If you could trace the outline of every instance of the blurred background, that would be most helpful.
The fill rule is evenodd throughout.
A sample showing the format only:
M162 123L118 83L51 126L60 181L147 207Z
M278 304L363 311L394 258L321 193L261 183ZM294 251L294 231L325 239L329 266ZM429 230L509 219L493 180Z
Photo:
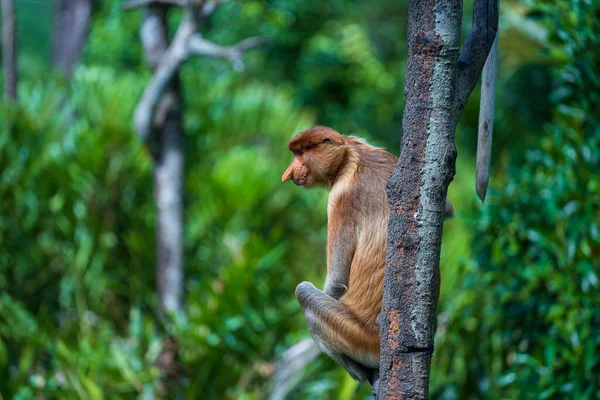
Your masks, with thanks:
M153 74L144 59L139 33L143 10L122 11L120 0L89 1L89 27L67 37L81 41L82 50L70 67L60 62L63 0L15 0L18 94L0 105L0 399L264 399L272 393L276 359L309 334L293 293L297 283L307 279L321 286L325 277L326 213L327 192L280 184L281 174L292 158L285 145L294 134L318 123L361 136L399 155L406 48L407 1L230 0L219 6L200 28L204 37L226 46L256 34L267 38L268 44L245 52L245 70L236 72L226 60L194 56L180 69L181 113L185 140L183 296L181 313L162 314L156 282L157 247L152 155L133 129L133 110ZM506 0L501 2L499 70L490 190L484 206L477 200L474 185L479 88L473 92L457 130L457 172L448 192L457 216L445 224L441 263L442 283L430 392L433 399L600 399L600 4L594 0ZM287 399L370 399L369 384L359 384L328 358L321 355L287 379ZM464 3L463 36L469 31L472 2ZM172 35L182 16L175 8L167 20Z

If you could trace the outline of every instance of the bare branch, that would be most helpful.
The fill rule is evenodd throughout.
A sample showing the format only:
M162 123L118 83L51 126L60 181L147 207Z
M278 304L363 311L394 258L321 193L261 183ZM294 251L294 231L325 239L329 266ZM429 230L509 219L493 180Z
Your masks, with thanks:
M256 37L251 37L243 40L236 45L234 46L236 47L241 51L245 51L254 47L255 47L266 44L267 42L266 38L259 36L254 36Z
M92 11L92 0L55 0L55 12L52 43L52 66L57 68L63 72L66 77L70 77L74 67L77 63L82 49L88 37Z
M496 38L490 51L482 73L482 80L480 108L478 130L476 173L476 191L481 201L484 202L488 186L491 157L493 128L494 120L495 94L497 69L498 47L498 35Z
M169 46L166 24L167 12L166 7L160 6L151 6L146 9L140 28L140 38L144 53L144 58L153 71L157 68L164 54L167 50Z
M153 5L165 5L170 6L185 7L187 4L187 0L130 0L121 4L121 10L129 10L146 7Z
M245 50L262 44L264 40L259 37L252 37L244 40L233 46L220 46L202 37L197 31L200 22L192 8L187 10L168 49L164 52L164 45L167 37L159 38L154 35L145 35L151 37L147 41L144 37L145 28L142 26L142 39L145 44L146 56L151 65L156 65L154 75L145 90L135 110L134 121L137 132L143 141L147 142L150 138L155 120L157 105L162 95L177 72L181 64L192 55L203 55L228 59L236 70L242 70L244 66L242 57ZM165 23L160 21L161 15L152 15L152 7L148 7L147 24L156 24ZM199 7L208 4L202 0L190 0L185 4L190 7ZM222 0L216 0L208 3L220 3ZM149 17L155 17L155 21Z
M138 105L133 120L140 135L147 143L151 130L154 134L152 144L148 146L154 160L155 201L157 212L157 257L156 276L158 297L160 301L159 316L162 320L167 312L178 318L183 314L183 283L184 279L183 256L183 209L182 190L184 171L184 137L182 123L182 104L179 86L178 66L183 58L177 50L185 40L185 35L190 36L196 28L194 21L181 23L176 36L178 44L170 47L167 30L167 5L154 2L146 7L140 30L140 36L146 61L155 74ZM162 374L156 385L162 390L169 391L170 382L177 379L178 371L173 365L177 357L177 344L168 339L163 342L163 351L160 357L167 356L163 363L156 363Z
M204 38L199 34L195 34L190 39L188 43L188 49L191 54L208 56L222 58L228 60L232 65L234 69L239 71L244 69L244 65L242 56L244 51L262 44L266 42L263 37L254 37L248 38L232 46L220 46Z
M216 8L227 0L210 0L212 1L207 1L203 4L202 11L201 9L202 16L206 17L212 14L216 9Z
M274 366L274 374L271 380L272 388L269 400L281 400L285 399L287 395L295 386L302 375L303 370L321 353L313 339L306 338L291 347L283 353L281 357Z
M134 121L137 132L143 141L147 142L151 134L156 107L164 91L182 63L186 60L189 54L185 45L196 29L196 24L193 18L186 18L181 23L171 44L160 60L160 61L150 82L146 88L136 108L134 115Z
M476 84L496 36L498 27L498 0L475 0L473 9L472 26L460 52L458 63L458 73L456 87L455 107L457 121L469 96Z

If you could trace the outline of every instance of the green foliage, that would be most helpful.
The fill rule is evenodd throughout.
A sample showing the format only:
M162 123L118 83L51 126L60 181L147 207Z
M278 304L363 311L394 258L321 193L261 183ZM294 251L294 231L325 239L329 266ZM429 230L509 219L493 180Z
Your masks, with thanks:
M179 327L176 336L183 345L183 359L194 373L189 376L191 388L185 395L195 399L200 393L211 398L217 398L224 394L232 398L253 394L254 398L264 398L264 385L256 386L267 377L275 348L283 349L282 336L292 327L299 328L303 323L292 294L297 283L306 276L321 277L323 269L326 198L323 191L305 191L292 187L282 188L280 177L290 159L283 150L293 133L311 126L312 116L298 111L291 104L285 90L277 90L255 83L239 87L222 82L207 90L197 103L190 103L191 117L199 126L188 131L205 132L188 138L189 163L187 180L188 196L186 244L189 254L187 287L189 300L188 321ZM185 77L195 87L206 87L200 74ZM307 208L317 210L311 214L299 214L292 211Z
M597 260L600 253L600 162L599 74L594 66L600 62L598 37L600 8L590 2L565 0L557 2L534 2L544 17L552 36L553 52L562 54L565 63L554 70L553 121L544 128L543 135L537 142L530 141L504 161L505 175L492 193L477 225L473 243L476 261L468 264L462 290L448 313L447 321L438 334L438 362L443 369L435 373L448 375L436 382L436 394L442 398L597 399L600 386L597 376L600 372L600 265Z
M207 36L220 43L231 43L246 36L260 34L269 39L269 50L249 57L254 74L262 80L278 83L283 81L293 85L295 97L301 104L316 109L318 123L332 126L341 131L363 135L369 132L396 145L400 143L397 134L401 131L401 110L404 99L402 85L406 53L405 24L407 4L385 1L357 2L351 6L344 1L311 2L295 0L266 2L258 0L228 2L215 13Z
M74 78L72 92L53 84L20 86L21 103L2 109L4 131L0 147L0 193L3 218L0 223L0 336L0 393L25 398L36 392L54 398L117 398L152 392L159 372L153 365L160 350L161 337L167 332L177 338L187 372L183 384L190 399L201 393L216 397L229 391L232 398L244 393L264 393L264 385L257 387L255 381L263 382L276 351L295 339L280 340L293 327L300 331L302 321L291 293L299 279L322 277L325 216L325 192L281 189L280 175L289 159L283 150L290 135L311 125L313 116L295 109L287 91L257 84L223 80L190 104L188 137L187 218L186 244L188 320L164 327L155 319L153 203L150 157L130 128L130 117L144 81L131 74L116 76L110 68L79 68ZM186 78L196 87L208 86L205 77L191 73ZM296 208L321 210L307 215L289 213ZM296 249L304 249L306 256L296 257Z
M151 197L150 162L129 128L125 114L131 114L133 102L141 87L140 81L127 77L120 79L101 70L80 70L75 78L75 88L69 97L65 89L54 84L23 84L20 88L20 104L2 109L3 131L0 152L0 193L3 218L0 223L1 254L0 258L2 302L0 317L4 324L3 339L11 359L19 360L19 375L10 374L15 365L4 365L2 375L8 379L0 381L0 393L26 396L32 389L60 397L95 397L94 392L102 393L103 373L116 367L105 360L112 346L110 338L129 312L130 305L150 296L152 279L140 272L153 262L153 246L146 241L154 235L148 220L152 209ZM136 240L145 243L144 251L134 255L131 250ZM113 115L116 119L106 119L103 115Z
M151 74L144 66L138 35L141 12L120 12L120 0L95 2L91 33L80 65L69 84L47 72L51 9L45 1L27 0L17 4L18 37L21 43L19 102L0 106L0 397L17 399L44 398L158 398L159 368L155 365L166 337L173 337L180 346L180 386L183 398L265 399L274 357L309 333L292 293L302 279L322 284L325 269L326 193L280 184L280 176L291 156L284 149L291 135L317 122L370 137L397 153L403 101L402 84L406 58L406 3L386 1L228 1L203 25L203 35L224 45L258 34L268 37L270 46L247 53L245 74L234 73L223 60L192 59L184 66L181 79L184 93L186 145L185 212L186 318L161 320L155 314L155 220L151 158L132 130L132 111ZM458 215L444 227L440 313L431 381L433 398L591 398L598 393L599 316L598 278L599 234L599 148L598 7L587 0L524 1L549 43L534 40L518 26L522 18L503 32L495 148L493 190L481 212L474 193L473 140L477 117L477 100L468 103L457 135L460 157L449 195ZM327 357L319 357L304 372L289 399L368 399L369 385L356 383ZM514 131L524 136L508 158L505 146L515 144ZM512 11L523 6L509 1L502 9ZM172 31L177 24L177 13L168 20Z

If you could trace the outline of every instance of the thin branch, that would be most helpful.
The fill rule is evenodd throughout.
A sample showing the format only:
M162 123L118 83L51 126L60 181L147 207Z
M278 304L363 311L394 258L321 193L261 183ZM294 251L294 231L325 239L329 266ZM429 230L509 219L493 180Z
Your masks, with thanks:
M223 0L132 0L123 4L122 8L148 6L148 10L152 9L151 5L159 4L184 6L187 10L167 51L162 50L162 45L156 54L147 54L147 57L152 65L156 65L152 79L146 87L134 113L134 122L138 135L146 144L149 140L156 121L156 113L158 104L164 92L182 64L192 55L204 55L228 59L236 70L242 70L244 66L242 56L244 51L264 43L263 39L259 37L248 38L233 46L220 46L202 37L197 31L202 18L198 18L198 12L201 17L209 15ZM157 46L144 46L152 49Z
M227 1L228 0L210 0L212 1L208 1L204 2L201 12L202 16L206 17L210 15L215 11L218 6Z
M240 71L244 69L244 65L242 56L244 51L265 43L265 39L261 37L254 37L248 38L232 46L220 46L204 38L199 34L194 34L187 43L190 54L207 56L221 58L228 60L232 65L234 69Z
M63 72L66 77L70 77L73 70L79 59L80 54L88 37L92 12L92 0L55 0L55 12L52 43L52 66L57 68Z
M458 119L471 92L475 86L480 75L488 55L496 36L498 27L498 0L475 0L473 9L472 26L460 52L458 63L458 74L457 78L455 103L456 117Z
M492 147L492 141L494 120L495 94L497 69L498 47L498 35L496 38L490 51L482 73L482 79L480 108L478 128L476 171L476 191L478 196L483 203L485 199L488 186Z
M181 23L170 46L161 58L159 63L150 82L146 88L136 108L134 115L134 123L138 134L144 142L148 141L151 135L156 107L163 93L180 66L187 58L189 54L186 48L186 43L195 31L197 27L194 18L185 17Z
M274 374L271 379L272 389L268 400L281 400L285 399L288 393L292 391L294 387L297 383L305 369L321 352L312 338L306 338L297 343L284 352L281 357L274 365Z
M228 59L236 70L243 70L244 66L242 56L244 51L264 43L263 37L252 37L244 40L233 46L220 46L202 37L197 31L198 21L191 12L187 12L179 26L172 42L167 50L162 56L151 80L144 92L135 110L134 121L138 134L144 142L148 141L151 135L157 105L164 91L182 63L192 55L203 55Z
M121 10L129 10L146 7L153 5L163 5L181 7L185 7L187 4L187 0L130 0L121 4Z
M166 25L167 11L166 7L160 6L151 6L146 9L140 28L140 39L143 47L144 57L146 61L153 71L155 71L169 46L168 34Z

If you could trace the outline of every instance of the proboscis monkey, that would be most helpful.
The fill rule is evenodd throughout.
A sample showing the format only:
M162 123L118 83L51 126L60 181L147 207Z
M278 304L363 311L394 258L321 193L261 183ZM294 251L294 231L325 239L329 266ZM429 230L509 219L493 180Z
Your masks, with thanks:
M308 282L301 282L296 289L296 294L314 340L323 351L347 369L351 376L364 381L379 364L380 344L376 320L381 308L388 227L389 206L386 190L386 183L397 163L397 158L383 150L369 145L359 138L344 136L327 127L316 126L296 135L289 143L288 148L294 155L294 159L282 176L282 182L293 180L295 184L309 188L320 186L329 188L328 215L327 275L323 292ZM452 205L446 200L445 216L449 217L453 215Z

